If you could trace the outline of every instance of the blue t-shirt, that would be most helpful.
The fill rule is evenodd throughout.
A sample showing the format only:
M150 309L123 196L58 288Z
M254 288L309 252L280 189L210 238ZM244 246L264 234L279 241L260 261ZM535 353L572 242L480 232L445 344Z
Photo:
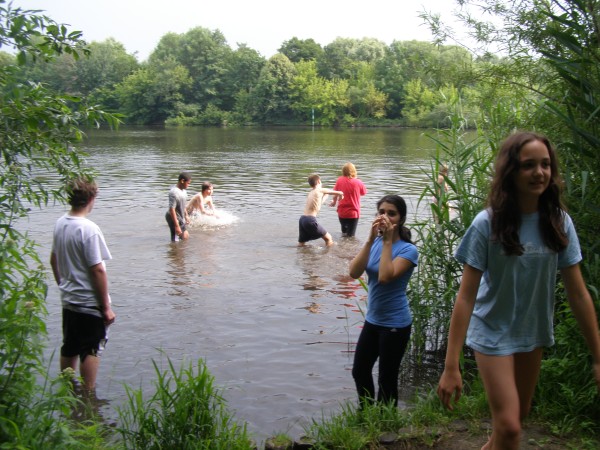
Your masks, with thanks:
M388 283L378 283L379 266L383 244L382 237L377 237L372 245L366 270L368 281L368 300L366 320L372 324L385 327L394 327L401 328L412 324L412 316L410 311L406 294L406 290L409 280L418 261L418 250L413 244L400 240L392 244L392 261L398 257L404 258L412 263L412 267L405 272L401 277Z
M554 345L553 326L554 296L557 270L579 263L582 259L579 242L570 216L564 212L564 227L569 243L565 249L557 253L546 246L539 230L539 213L523 215L518 235L525 252L520 256L506 255L501 244L491 240L491 214L486 210L478 214L464 236L455 254L457 260L483 272L467 334L466 344L478 352L489 355L508 355L520 352L527 352L539 347Z

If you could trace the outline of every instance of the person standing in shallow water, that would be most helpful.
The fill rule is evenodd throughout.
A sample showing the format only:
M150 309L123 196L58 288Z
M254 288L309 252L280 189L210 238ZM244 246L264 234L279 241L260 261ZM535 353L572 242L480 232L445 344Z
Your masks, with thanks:
M186 190L189 186L191 182L191 175L187 172L181 172L178 178L178 183L171 187L168 196L168 210L165 216L167 222L170 230L171 241L175 242L181 239L185 240L189 238L189 234L186 228L190 221L188 213L186 209L187 198L187 194Z
M407 207L403 198L397 195L386 195L377 202L377 215L371 225L368 238L358 254L350 263L349 275L356 280L366 272L368 280L368 298L366 319L356 346L352 375L355 381L361 407L375 401L397 405L398 399L398 380L400 364L408 344L411 332L412 318L406 293L408 282L418 262L418 250L411 241L411 232L405 225L407 214ZM379 359L378 391L376 397L372 371L377 359Z
M116 316L111 307L106 269L104 261L112 258L100 228L87 217L93 209L98 190L96 183L85 179L76 179L70 183L67 189L68 197L71 207L70 211L57 220L54 230L50 262L55 280L60 289L62 309L63 344L61 348L60 365L61 371L71 368L76 371L78 363L86 394L94 394L100 358L108 339L108 328L115 320Z
M342 168L342 175L337 180L333 190L343 191L344 195L343 198L334 197L330 205L332 207L337 206L337 211L339 220L341 227L342 235L348 237L354 237L360 216L361 203L360 205L361 196L364 196L368 192L364 184L357 176L357 172L355 167L351 162L347 162Z
M332 246L334 242L331 236L317 221L317 216L327 195L331 195L343 197L343 192L324 188L322 186L319 174L313 174L308 177L308 182L312 190L308 193L303 214L299 220L299 231L298 246L304 246L306 242L322 238L325 242L327 246Z
M445 407L452 409L452 396L457 403L462 393L462 379L459 368L459 358L464 342L474 350L477 365L487 396L492 418L492 435L483 449L518 449L522 428L522 421L529 413L541 366L543 348L554 344L553 327L554 299L557 270L560 270L569 303L592 355L595 380L600 392L600 340L596 315L591 297L584 282L579 265L582 259L578 239L571 219L564 209L560 197L560 179L555 151L546 137L532 132L519 132L508 137L501 146L495 164L495 172L487 201L488 207L477 215L466 232L455 254L456 259L463 264L463 275L451 317L445 366L436 391Z

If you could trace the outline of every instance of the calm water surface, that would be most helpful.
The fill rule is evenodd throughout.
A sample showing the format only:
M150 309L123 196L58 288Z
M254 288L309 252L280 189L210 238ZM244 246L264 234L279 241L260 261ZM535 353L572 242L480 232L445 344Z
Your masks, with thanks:
M409 222L428 213L417 201L428 180L423 171L429 169L433 143L419 131L410 130L212 129L135 129L92 132L81 146L88 154L88 163L99 171L100 194L90 218L101 226L114 259L107 263L113 305L117 316L100 369L97 396L108 401L102 412L106 418L116 419L115 409L125 401L124 384L151 392L155 375L152 359L166 370L167 355L177 367L203 358L238 421L248 423L248 429L257 440L282 432L300 437L307 422L339 411L341 403L356 398L351 372L354 345L363 319L357 305L364 307L365 292L347 273L348 263L362 245L378 199L389 192L404 195L409 207ZM312 172L320 173L324 187L332 187L345 161L353 161L369 191L362 201L362 216L356 238L342 239L335 209L324 205L318 218L336 241L336 246L325 248L321 239L302 249L296 247L298 223L309 187L305 178ZM196 193L205 179L215 183L214 204L240 220L226 226L192 227L190 241L171 244L164 216L167 206L167 192L181 170L189 170L194 177L188 195ZM54 221L67 209L61 205L31 212L28 228L39 243L43 261L48 261ZM59 292L52 281L49 292L48 355L59 351L61 338ZM56 355L51 363L59 369Z

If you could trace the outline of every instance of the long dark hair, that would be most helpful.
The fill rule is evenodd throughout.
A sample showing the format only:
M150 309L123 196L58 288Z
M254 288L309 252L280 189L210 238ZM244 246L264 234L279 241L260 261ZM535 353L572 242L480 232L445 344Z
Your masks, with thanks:
M540 141L547 147L550 159L551 173L549 185L539 198L539 227L544 243L551 249L558 252L566 247L568 242L563 225L563 215L564 207L561 200L561 184L556 153L547 137L533 132L518 132L509 136L501 145L495 164L495 172L488 197L487 204L492 213L492 239L499 241L508 255L522 255L524 250L519 238L518 232L521 224L521 213L518 207L518 194L515 179L520 166L519 156L522 148L527 144L533 141Z
M396 207L398 211L400 216L400 220L399 224L400 228L399 233L401 239L406 242L412 243L411 236L411 231L404 225L406 220L407 214L407 207L406 203L402 197L398 195L386 195L380 199L377 203L377 207L378 211L382 203L386 202L392 204Z

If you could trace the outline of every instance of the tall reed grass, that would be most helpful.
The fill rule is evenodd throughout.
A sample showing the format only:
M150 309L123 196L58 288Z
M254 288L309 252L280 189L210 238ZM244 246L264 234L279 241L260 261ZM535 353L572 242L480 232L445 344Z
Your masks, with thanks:
M435 144L435 152L428 172L429 182L418 201L427 203L431 210L431 220L423 220L413 225L419 250L419 263L411 280L409 297L413 316L413 333L409 354L419 362L427 355L436 359L442 358L455 296L459 286L462 268L453 256L455 250L466 229L476 215L484 206L488 183L490 179L494 155L493 148L485 138L467 129L465 120L457 113L451 117L452 127L429 136ZM443 176L443 182L438 182L439 168L443 165L449 166L450 172Z
M176 370L171 360L168 358L168 369L164 371L153 361L157 378L155 382L156 392L145 400L143 390L135 390L127 387L128 404L119 410L121 425L119 429L125 448L145 450L157 449L209 449L213 450L224 449L249 450L255 447L247 433L246 426L237 424L227 411L225 402L213 384L214 379L207 369L203 361L199 360L195 369L191 363L186 367Z

